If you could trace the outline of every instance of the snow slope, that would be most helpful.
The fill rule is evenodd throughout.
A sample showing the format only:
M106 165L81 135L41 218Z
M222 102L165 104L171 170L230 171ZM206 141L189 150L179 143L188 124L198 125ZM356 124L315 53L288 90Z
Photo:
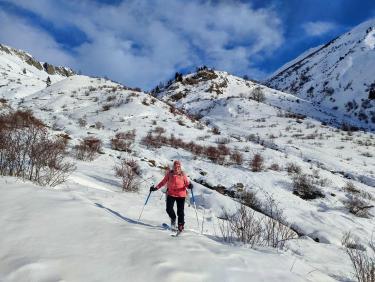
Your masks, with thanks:
M330 115L312 106L310 102L230 75L224 72L216 72L210 79L192 79L189 83L175 82L159 94L158 99L138 90L128 88L105 79L75 75L56 81L48 88L43 87L31 94L28 88L18 89L16 93L2 93L8 101L4 108L13 107L29 108L48 125L53 134L67 133L71 138L69 158L74 159L74 145L87 136L95 136L103 141L102 153L92 162L76 160L77 169L65 183L53 189L40 187L8 177L0 177L0 223L5 231L0 233L0 252L0 281L103 281L123 281L125 277L131 281L247 281L251 277L256 281L351 281L352 269L341 243L344 232L352 231L365 246L375 227L374 218L360 218L349 213L343 202L349 197L343 187L349 177L357 187L372 197L370 203L374 203L374 161L370 154L375 144L373 134L368 132L348 133L322 123L315 119L330 121ZM245 245L229 245L223 242L218 226L224 209L234 212L239 205L236 200L211 188L218 185L234 191L240 188L256 193L261 201L271 194L283 209L286 217L294 229L304 236L289 242L286 249L257 248L251 249ZM168 222L163 193L159 191L153 194L143 213L141 224L136 224L150 186L161 180L164 171L160 168L176 159L181 160L187 173L194 183L199 225L190 198L186 207L186 233L180 238L171 238L169 232L160 228L162 222ZM228 147L243 154L244 163L240 165L228 161L226 165L217 164L202 156L196 156L184 149L167 146L149 148L141 142L142 138L158 127L164 128L166 137L172 135L187 142L193 141L204 146L216 146L222 137L228 140ZM320 186L326 198L306 201L293 194L292 180L285 167L291 162L301 166L303 172L328 181ZM143 178L140 193L122 193L120 180L114 176L113 166L123 158L133 158L139 163ZM136 134L135 142L130 153L111 150L110 141L117 132L135 130ZM265 161L265 169L260 172L251 172L249 164L255 153L261 153ZM253 90L260 87L267 98L262 104L250 99ZM173 105L192 114L204 116L201 120L195 120L176 110ZM310 115L306 118L290 116L292 112ZM212 134L212 126L217 126L221 135ZM280 170L270 169L271 164L279 164ZM262 213L256 211L256 217L265 217ZM183 78L194 78L195 73ZM201 222L205 220L202 233Z
M348 32L324 45L309 52L303 54L280 69L267 80L267 85L273 88L286 92L294 94L299 97L310 101L322 108L329 110L338 115L350 117L353 124L374 130L375 126L375 78L374 80L375 72L373 65L375 58L375 20L373 19L361 24Z
M169 232L161 228L158 218L163 217L162 209L163 203L155 198L151 200L159 205L148 206L147 220L138 225L134 219L142 204L141 198L134 195L120 194L113 191L92 190L88 193L84 191L87 187L78 185L70 190L60 191L43 189L27 183L23 183L7 178L2 178L0 205L3 211L0 215L0 222L3 227L0 237L1 248L0 281L125 281L189 281L248 281L249 276L258 281L334 281L300 259L287 254L282 254L269 250L254 250L232 246L227 246L208 237L189 231L177 238L169 237ZM273 266L273 271L266 271L265 266ZM139 209L127 209L128 204Z
M309 102L235 77L223 72L215 72L216 78L204 81L191 85L186 81L174 83L158 94L160 98L186 110L190 113L202 116L204 121L219 128L222 132L221 137L229 138L229 144L244 153L245 163L250 162L254 153L262 153L267 167L276 164L284 168L290 163L298 163L308 174L317 174L319 178L327 180L327 184L322 185L322 189L328 194L324 199L307 202L290 194L293 188L288 174L275 171L267 171L263 173L250 173L246 171L231 172L229 179L223 169L222 176L210 184L234 187L233 178L241 180L245 187L260 194L271 194L275 196L293 222L303 233L327 243L340 244L343 231L351 225L362 239L369 238L375 227L373 219L356 219L346 214L343 202L348 195L342 190L348 178L358 181L361 189L374 194L375 180L374 170L375 164L372 154L368 155L363 150L374 150L374 134L366 132L359 132L353 136L337 129L322 124L311 118L295 118L287 116L289 111L306 114L310 106ZM261 104L249 98L253 89L259 86L265 94L265 101ZM223 85L218 93L209 93L213 85ZM309 116L325 116L323 112L310 110ZM192 74L183 79L197 75Z

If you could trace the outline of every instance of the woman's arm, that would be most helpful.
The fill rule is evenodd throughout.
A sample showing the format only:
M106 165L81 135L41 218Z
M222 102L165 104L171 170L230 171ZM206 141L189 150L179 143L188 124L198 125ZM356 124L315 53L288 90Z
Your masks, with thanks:
M189 187L190 181L186 174L184 174L184 178L185 188L187 189Z
M167 173L164 177L162 181L154 188L159 189L165 185L168 181L169 176L169 172L167 172Z

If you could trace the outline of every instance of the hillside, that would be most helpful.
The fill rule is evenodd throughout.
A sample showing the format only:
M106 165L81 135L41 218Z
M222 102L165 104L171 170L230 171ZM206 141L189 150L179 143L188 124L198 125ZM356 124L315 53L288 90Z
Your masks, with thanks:
M343 281L352 277L352 266L340 241L347 230L356 235L363 245L367 244L375 227L372 207L366 215L353 214L347 206L354 193L345 188L350 179L358 191L357 197L365 197L368 205L374 205L375 165L371 152L375 144L373 134L368 132L347 132L317 121L331 119L330 115L314 107L311 102L222 72L203 69L175 81L165 89L160 89L156 97L105 79L76 75L67 77L57 76L50 87L41 86L32 89L20 78L23 87L10 92L0 88L3 110L29 109L48 126L49 132L54 135L64 135L69 139L67 159L75 162L76 168L66 182L55 187L44 188L9 177L1 177L0 224L7 227L0 235L1 251L0 280L18 281L24 278L38 281L65 280L69 281L98 280L122 281L125 276L134 281L143 281L147 275L155 281L247 281L249 275L258 281ZM163 168L176 159L181 160L185 171L193 182L199 224L190 195L186 205L186 233L177 238L170 238L170 232L161 228L161 224L169 221L165 211L164 192L153 193L138 225L137 221L150 186L160 181L164 173ZM265 241L256 246L239 242L226 242L221 228L226 221L224 211L234 214L246 195L252 195L256 201L246 204L246 209L262 222L274 222L269 206L278 207L284 217L282 224L293 238L282 247L274 248ZM115 177L114 166L123 159L133 159L138 163L141 174L139 193L122 192L120 178ZM102 141L102 147L92 160L77 159L76 146L86 137L94 137ZM305 199L295 189L294 175L299 168L313 184L315 192L320 191L320 196L313 199ZM121 132L135 134L128 147L122 151L114 148L111 141ZM263 162L255 172L251 165L256 155L261 155ZM22 68L24 62L16 62Z
M281 68L266 81L267 86L292 94L309 101L323 109L337 116L338 121L344 121L345 117L351 118L351 124L372 130L375 130L375 69L373 65L375 60L375 20L370 20L363 23L346 33L322 46L313 49L303 54L296 59Z
M46 87L46 81L49 76L52 82L56 82L74 74L74 73L71 69L63 67L56 67L47 63L43 63L38 61L29 54L21 50L19 50L0 44L0 92L4 98L9 98L13 97L18 98L22 98Z

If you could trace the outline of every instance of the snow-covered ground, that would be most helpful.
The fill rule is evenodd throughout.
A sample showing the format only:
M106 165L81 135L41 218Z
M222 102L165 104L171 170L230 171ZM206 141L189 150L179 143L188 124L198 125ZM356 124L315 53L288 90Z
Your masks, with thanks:
M357 188L371 196L374 204L374 160L372 156L375 143L374 134L366 132L348 133L323 124L317 120L329 120L331 115L312 106L308 101L240 79L223 72L216 72L217 78L191 85L176 83L159 95L160 100L145 93L133 90L104 79L76 75L56 80L50 87L9 92L0 88L0 96L8 99L7 105L32 109L37 117L43 120L54 134L67 133L72 139L69 144L70 149L86 136L95 136L103 141L103 152L92 162L75 160L77 168L67 182L54 188L41 187L9 177L0 177L0 225L4 227L0 233L0 281L166 281L249 281L249 277L255 281L351 281L353 269L340 241L344 233L351 230L365 245L375 228L374 218L359 218L348 212L343 202L349 197L343 187L350 177ZM261 201L271 194L283 209L287 219L297 231L305 235L288 243L285 249L255 248L238 244L232 245L223 242L218 226L224 209L234 211L239 205L234 199L199 184L198 180L213 186L221 185L230 190L239 187L256 193ZM168 220L165 210L165 195L161 192L154 192L143 213L141 223L137 222L150 186L160 181L163 175L162 167L176 159L181 160L188 175L193 180L198 211L199 227L193 205L186 205L186 233L175 239L160 225ZM245 163L221 165L182 149L165 146L158 148L148 148L139 141L157 127L164 128L166 137L171 134L188 142L193 141L204 146L217 145L218 139L226 138L230 149L243 153ZM328 181L321 187L325 198L306 201L293 194L292 181L285 168L290 162L300 166L304 172ZM125 157L135 159L140 165L143 179L139 193L122 193L120 180L114 176L113 166ZM116 133L135 129L136 136L131 154L111 150L110 141ZM261 153L265 161L265 170L253 173L248 166L255 153ZM192 113L205 115L199 122L176 112L165 100ZM267 99L262 104L248 98L256 87L261 87ZM286 111L307 115L306 119L287 117ZM186 96L178 100L170 98L180 92ZM220 135L212 134L214 124L221 131ZM279 164L280 171L268 169L273 164ZM68 158L74 159L72 150ZM204 219L203 232L200 225Z
M120 193L116 187L93 178L89 180L85 177L74 176L69 182L56 190L43 188L8 177L0 179L1 194L0 203L1 210L0 219L2 230L0 237L1 250L0 255L0 281L125 281L193 281L248 281L249 277L257 281L335 281L319 269L318 258L311 249L318 243L305 239L300 242L309 251L308 261L299 251L303 247L294 245L296 251L280 252L270 249L250 249L245 247L225 245L208 233L202 235L196 231L193 208L187 208L187 221L189 226L184 234L176 238L170 236L170 231L161 228L161 221L168 221L164 212L164 201L158 193L153 196L144 212L141 223L136 222L146 193L136 194ZM337 252L343 255L342 250L334 249L331 255L330 266L342 273L350 267L348 261L344 259L345 265ZM91 169L84 174L93 173Z

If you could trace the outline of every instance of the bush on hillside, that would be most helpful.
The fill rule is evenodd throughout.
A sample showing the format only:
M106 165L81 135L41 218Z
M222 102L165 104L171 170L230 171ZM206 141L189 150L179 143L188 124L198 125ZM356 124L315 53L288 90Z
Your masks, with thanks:
M293 194L294 194L305 200L310 200L324 197L324 195L320 189L315 185L311 176L306 174L295 174L292 179L293 183Z
M267 201L265 205L269 213L265 216L256 216L255 211L242 204L235 213L231 214L224 210L221 218L222 220L219 225L221 235L224 241L229 242L233 242L238 241L251 246L249 247L260 246L265 246L282 249L288 240L296 239L296 234L292 231L283 215L283 211L278 206L271 196L272 201ZM250 199L254 199L253 194Z
M301 167L294 163L288 163L286 167L286 169L289 175L290 174L300 174L302 171Z
M121 132L117 133L114 138L111 139L111 148L115 150L129 152L133 151L131 149L134 143L136 134L134 129L133 131Z
M138 164L135 160L131 159L124 159L126 160L122 160L120 164L114 167L115 173L116 176L121 178L122 180L122 190L128 192L138 192L139 190L140 181L141 177L141 172L140 168Z
M76 154L77 159L86 161L90 161L94 160L98 153L100 153L102 148L102 141L99 139L95 137L86 137L77 145L75 146Z
M361 244L357 238L355 238L350 232L343 235L342 244L346 249L345 250L351 261L353 267L354 273L355 278L360 282L371 282L375 281L375 241L372 237L369 243L370 249L368 252L365 247ZM372 252L372 255L369 253Z
M255 88L250 94L250 97L249 98L258 102L264 102L266 99L265 95L263 91L260 87Z
M230 157L233 162L238 165L242 165L244 160L243 155L242 153L237 150L236 150L231 153Z
M256 153L251 161L250 166L252 171L255 172L259 172L263 170L264 168L264 160L260 153L257 154Z
M359 217L368 218L371 216L370 213L370 209L374 207L374 206L369 203L369 202L359 195L357 195L349 194L347 200L343 201L345 206L349 211L349 212Z
M64 182L70 174L75 168L74 164L65 161L66 149L68 140L64 138L56 136L51 136L48 132L46 126L38 119L34 117L31 111L24 111L18 110L16 112L0 116L0 174L14 176L29 180L37 183L41 185L46 185L55 186Z

